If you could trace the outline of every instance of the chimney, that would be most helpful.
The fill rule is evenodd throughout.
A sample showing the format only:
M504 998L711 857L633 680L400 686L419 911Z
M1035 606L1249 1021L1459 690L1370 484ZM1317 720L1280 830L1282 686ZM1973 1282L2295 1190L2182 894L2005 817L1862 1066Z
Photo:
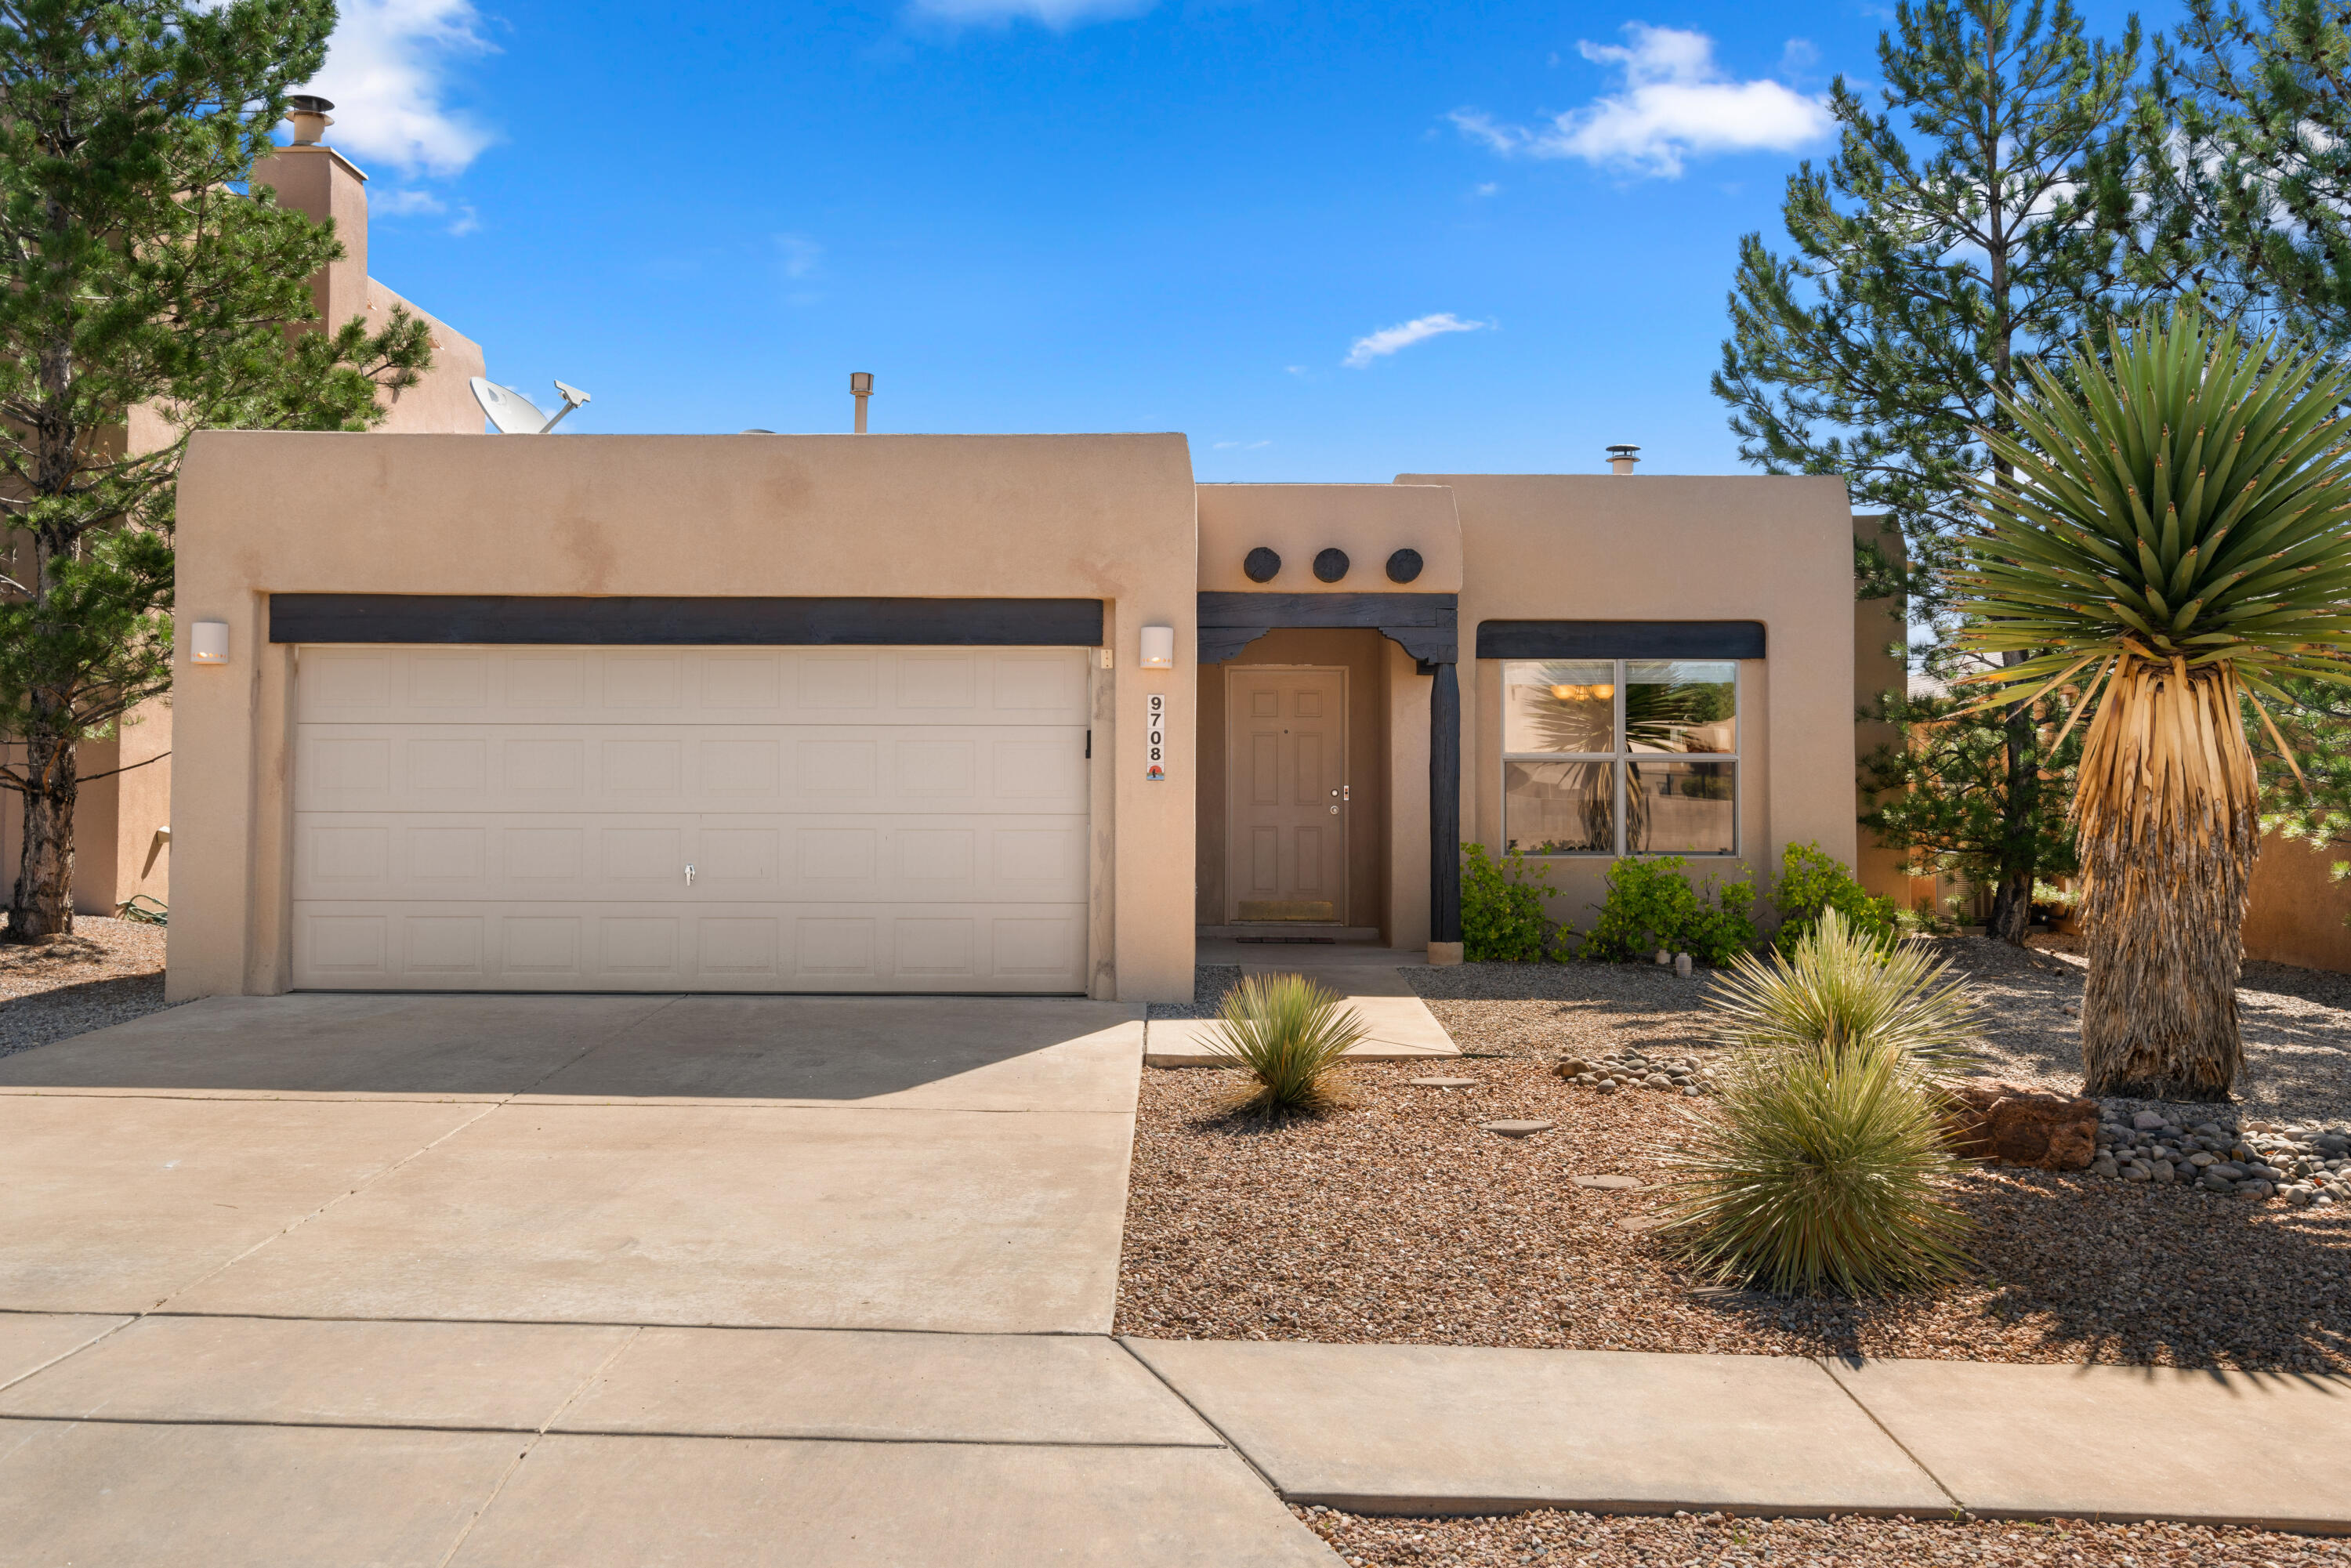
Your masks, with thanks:
M326 331L368 311L368 215L364 172L319 139L331 123L331 101L312 94L296 94L287 99L293 140L256 161L252 183L274 188L280 204L303 213L315 221L333 220L346 255L322 269L312 281L313 305Z
M1639 445L1627 444L1614 444L1607 448L1611 473L1619 476L1632 476L1638 462Z
M326 128L334 122L328 112L334 107L331 101L314 95L293 95L288 98L288 118L293 127L292 141L295 146L314 146L319 144Z
M857 371L851 374L851 388L854 401L854 434L867 434L867 401L872 392L873 379L872 372Z

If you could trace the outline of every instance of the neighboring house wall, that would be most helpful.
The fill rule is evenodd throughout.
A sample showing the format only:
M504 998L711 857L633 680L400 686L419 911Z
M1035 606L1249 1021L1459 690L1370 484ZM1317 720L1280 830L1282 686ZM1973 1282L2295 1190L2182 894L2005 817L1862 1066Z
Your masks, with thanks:
M1879 712L1884 699L1901 696L1908 685L1907 597L1895 595L1877 599L1856 599L1854 603L1856 800L1859 811L1868 811L1872 803L1860 786L1859 767L1877 750L1899 747L1903 736L1899 726L1865 716ZM1872 832L1863 828L1858 833L1856 874L1867 891L1906 908L1911 904L1912 892L1905 852L1882 845ZM1854 522L1856 539L1876 544L1891 561L1901 562L1907 558L1899 530L1886 527L1882 517L1855 515Z
M214 619L229 625L230 663L213 667L176 669L174 811L189 828L179 835L167 988L173 998L285 991L290 977L294 647L269 642L269 597L275 592L547 596L1080 598L1101 601L1115 667L1096 675L1092 737L1093 991L1126 1000L1188 1000L1193 990L1194 747L1179 741L1167 783L1144 779L1141 722L1147 693L1165 695L1176 737L1198 708L1195 691L1197 555L1189 454L1182 436L579 436L549 441L204 431L193 437L181 480L178 606L183 623ZM1175 628L1176 669L1144 672L1134 658L1140 627Z
M2351 858L2351 851L2340 846L2314 851L2306 842L2265 834L2251 883L2248 911L2243 926L2244 951L2248 958L2335 971L2351 971L2351 927L2345 921L2351 913L2351 881L2334 881L2331 869L2335 861Z
M1463 838L1492 846L1501 842L1501 661L1472 658L1478 626L1485 621L1762 621L1768 630L1766 658L1741 664L1739 853L1692 859L1693 874L1726 881L1747 870L1765 895L1784 844L1812 841L1850 865L1855 858L1852 517L1843 481L1829 477L1405 475L1398 484L1449 486L1462 523ZM1552 918L1587 928L1605 896L1606 856L1552 857Z
M369 224L364 173L329 147L313 145L284 148L256 164L253 183L273 188L281 203L319 222L333 221L346 255L320 270L311 284L319 329L335 329L353 317L363 317L371 331L381 331L399 306L428 323L434 363L414 387L380 394L387 413L378 431L395 434L481 434L486 421L467 381L486 372L481 347L368 275ZM78 801L74 902L79 914L110 914L136 894L169 904L171 851L157 836L170 824L172 716L168 701L147 704L130 716L119 738L79 747L79 769L85 777L110 770L125 762L147 765L85 787ZM11 792L0 803L0 873L13 880L20 846L21 800ZM133 450L152 451L175 439L177 433L149 408L133 409L128 434Z

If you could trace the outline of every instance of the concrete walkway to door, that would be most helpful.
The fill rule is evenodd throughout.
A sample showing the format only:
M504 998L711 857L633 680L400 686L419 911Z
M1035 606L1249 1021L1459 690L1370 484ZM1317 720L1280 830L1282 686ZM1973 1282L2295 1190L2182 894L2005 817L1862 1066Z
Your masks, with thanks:
M382 997L341 995L208 1000L0 1061L0 1536L23 1562L507 1564L1329 1562L1241 1459L1109 1331L1142 1043L1142 1009L1081 1001L943 998Z

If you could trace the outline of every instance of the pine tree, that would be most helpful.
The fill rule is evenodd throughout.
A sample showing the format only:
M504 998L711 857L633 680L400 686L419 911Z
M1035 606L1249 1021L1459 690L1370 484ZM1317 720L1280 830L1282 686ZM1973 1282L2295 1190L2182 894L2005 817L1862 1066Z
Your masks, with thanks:
M336 17L332 1L21 0L0 13L0 518L10 531L8 600L0 603L0 728L21 750L0 768L0 783L24 798L24 855L9 904L10 936L26 941L70 930L77 742L106 736L135 707L169 688L173 486L188 434L201 425L360 430L379 420L378 388L411 385L430 359L424 323L401 311L377 334L357 319L329 329L309 329L311 275L340 252L334 234L247 183L294 88L319 71ZM133 442L133 412L160 436Z
M1732 330L1712 388L1729 405L1743 458L1771 472L1841 475L1857 507L1884 512L1904 533L1912 615L1949 637L1959 620L1944 581L1958 540L1974 528L1969 477L2009 470L1976 434L2011 428L2000 401L2022 384L2027 366L2062 352L2135 291L2170 281L2155 262L2168 256L2137 209L2140 33L2134 19L2114 45L2087 38L2067 1L1931 0L1901 6L1879 46L1882 112L1838 79L1830 95L1841 144L1824 171L1805 163L1789 183L1782 215L1793 256L1776 255L1759 234L1744 237L1730 306ZM1906 789L1961 793L1914 816L1980 817L1983 785L1994 785L1996 833L1978 856L1995 890L1992 933L2021 943L2055 810L2032 714L2020 707L1955 722L1981 730L1968 745L1996 753L1990 769L1912 770ZM1896 720L1951 723L1946 714L1897 710ZM1864 582L1887 570L1866 562Z
M2217 308L2249 317L2257 324L2338 343L2351 341L2351 13L2312 0L2262 0L2257 14L2233 1L2189 0L2188 17L2172 38L2159 40L2146 141L2163 150L2147 162L2159 178L2151 193L2169 222L2192 235L2198 280Z

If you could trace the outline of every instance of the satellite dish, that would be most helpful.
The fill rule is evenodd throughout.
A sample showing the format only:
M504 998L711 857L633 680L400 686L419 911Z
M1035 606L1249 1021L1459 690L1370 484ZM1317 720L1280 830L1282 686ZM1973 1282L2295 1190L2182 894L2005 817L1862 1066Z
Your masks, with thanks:
M502 434L542 434L549 432L574 409L591 401L589 393L558 381L554 383L564 402L564 407L550 418L516 389L494 383L482 377L469 378L469 387L487 417Z

